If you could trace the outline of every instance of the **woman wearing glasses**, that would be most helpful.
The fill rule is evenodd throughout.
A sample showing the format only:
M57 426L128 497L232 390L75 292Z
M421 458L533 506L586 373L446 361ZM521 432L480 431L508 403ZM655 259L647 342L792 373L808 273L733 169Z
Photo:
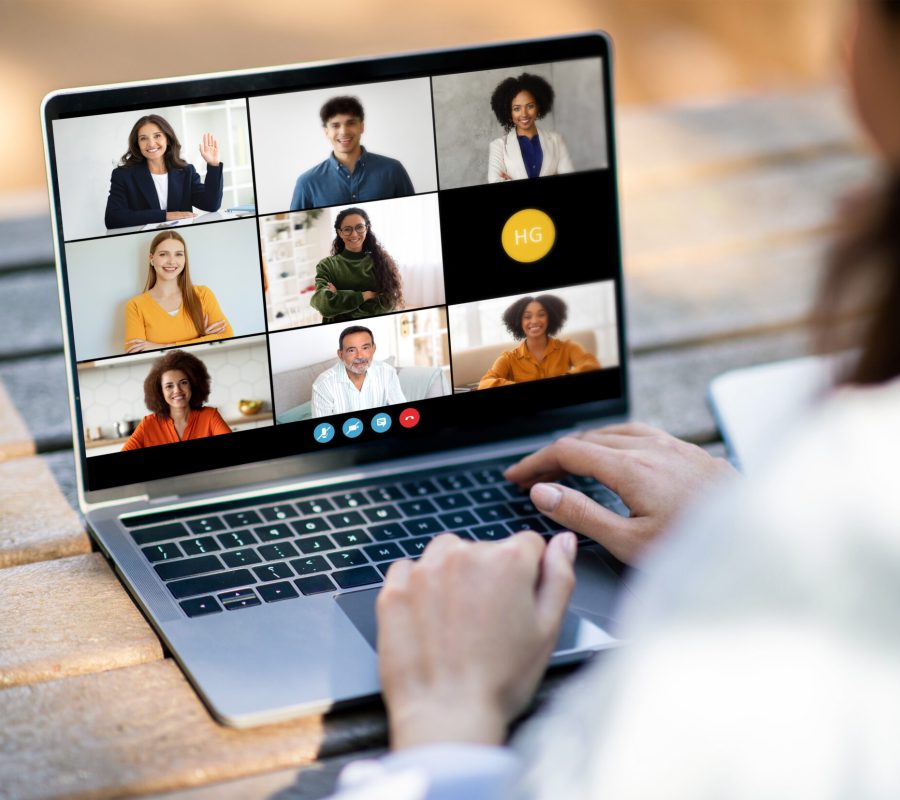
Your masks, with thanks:
M324 323L341 322L365 318L386 313L402 306L403 301L400 275L393 260L380 244L372 230L368 214L361 208L352 207L343 210L337 215L334 225L336 233L330 255L319 262L316 268L316 290L310 301L311 306L322 314Z

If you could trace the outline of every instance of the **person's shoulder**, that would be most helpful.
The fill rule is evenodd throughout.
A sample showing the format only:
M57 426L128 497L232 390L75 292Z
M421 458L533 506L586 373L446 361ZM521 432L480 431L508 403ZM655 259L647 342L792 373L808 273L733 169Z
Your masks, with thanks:
M405 169L401 161L392 157L374 153L370 151L366 151L366 157L370 165L390 169Z
M299 175L296 182L298 186L300 186L315 180L325 174L329 167L329 157L306 170Z
M333 377L337 372L338 367L341 366L340 362L336 362L336 363L324 370L314 379L313 384L314 386L322 384L333 379Z
M208 286L195 284L193 288L197 297L202 301L207 298L215 296L212 290Z

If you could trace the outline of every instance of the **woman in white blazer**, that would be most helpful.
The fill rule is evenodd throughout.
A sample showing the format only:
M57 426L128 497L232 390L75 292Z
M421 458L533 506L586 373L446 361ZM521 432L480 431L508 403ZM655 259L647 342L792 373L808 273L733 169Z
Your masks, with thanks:
M490 143L488 178L489 183L567 173L574 171L563 137L554 131L539 129L536 123L552 110L554 91L546 80L537 75L523 73L517 77L504 79L495 89L491 97L491 106L505 134Z

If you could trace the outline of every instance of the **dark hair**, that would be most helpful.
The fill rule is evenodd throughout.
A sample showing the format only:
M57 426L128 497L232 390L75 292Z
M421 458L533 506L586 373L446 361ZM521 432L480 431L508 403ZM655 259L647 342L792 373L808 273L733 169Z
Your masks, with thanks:
M331 255L337 255L345 250L345 244L337 232L342 225L343 220L350 215L359 215L364 219L368 229L363 245L363 251L369 253L373 260L376 291L380 296L382 306L391 310L403 305L402 281L394 261L387 251L381 246L371 228L371 221L366 211L357 207L350 207L339 212L335 220L334 226L336 233L331 250Z
M181 156L181 144L172 126L162 117L156 114L150 114L139 118L132 128L128 138L128 149L119 162L120 167L133 167L145 163L145 159L138 145L138 133L141 127L147 124L156 124L167 138L167 146L164 155L164 160L168 169L183 168L188 164Z
M144 397L146 408L164 419L170 417L169 408L162 391L161 382L163 374L168 371L179 370L186 375L191 386L190 409L199 410L210 396L210 376L203 362L198 358L181 350L172 350L154 361L144 383Z
M189 317L192 321L196 330L197 338L205 335L205 321L202 305L190 278L188 250L185 240L180 234L173 230L164 230L156 235L150 244L149 253L151 258L159 245L164 241L171 239L178 241L182 244L185 254L185 265L177 280L182 297L182 304ZM144 291L148 291L156 284L157 278L156 272L151 263L148 267L148 271Z
M900 170L895 166L880 189L860 203L851 215L845 232L832 249L826 274L819 293L815 317L819 330L818 344L821 350L831 352L852 347L862 348L839 379L845 383L867 385L885 382L900 375ZM894 33L900 33L900 0L879 0L875 5L887 24L894 26Z
M358 98L351 96L338 96L330 99L324 103L320 110L320 116L323 126L327 125L328 120L339 114L346 114L357 117L364 122L364 110L362 105Z
M372 331L366 327L359 325L353 325L355 326L350 326L341 331L339 339L339 349L343 351L343 342L346 336L352 335L358 333L368 333L374 346L374 337Z
M537 118L541 119L552 110L555 94L550 84L542 77L528 73L523 73L517 77L506 78L493 91L490 102L493 111L498 121L508 133L514 126L511 109L513 100L521 91L528 91L535 99L538 111Z
M502 319L505 326L514 339L520 340L526 337L522 324L522 317L527 306L532 302L537 302L544 308L548 315L547 336L554 336L561 330L567 318L567 305L563 300L553 295L543 294L535 297L529 296L522 297L514 302L504 311Z

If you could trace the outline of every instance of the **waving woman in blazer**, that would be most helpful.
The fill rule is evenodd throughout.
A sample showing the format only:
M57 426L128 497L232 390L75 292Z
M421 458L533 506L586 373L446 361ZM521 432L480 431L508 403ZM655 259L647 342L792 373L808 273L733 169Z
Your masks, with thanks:
M223 166L219 159L217 142L211 133L204 134L200 147L201 156L207 163L206 179L202 181L193 166L182 159L180 143L171 125L162 116L152 114L139 118L129 134L128 149L112 174L105 216L106 228L116 228L154 223L193 217L193 206L211 212L220 209L223 196Z
M490 143L488 183L545 176L573 172L573 167L566 146L561 135L555 132L538 128L536 122L552 110L554 91L546 80L536 75L524 73L517 77L504 79L495 89L491 97L491 106L505 133Z

